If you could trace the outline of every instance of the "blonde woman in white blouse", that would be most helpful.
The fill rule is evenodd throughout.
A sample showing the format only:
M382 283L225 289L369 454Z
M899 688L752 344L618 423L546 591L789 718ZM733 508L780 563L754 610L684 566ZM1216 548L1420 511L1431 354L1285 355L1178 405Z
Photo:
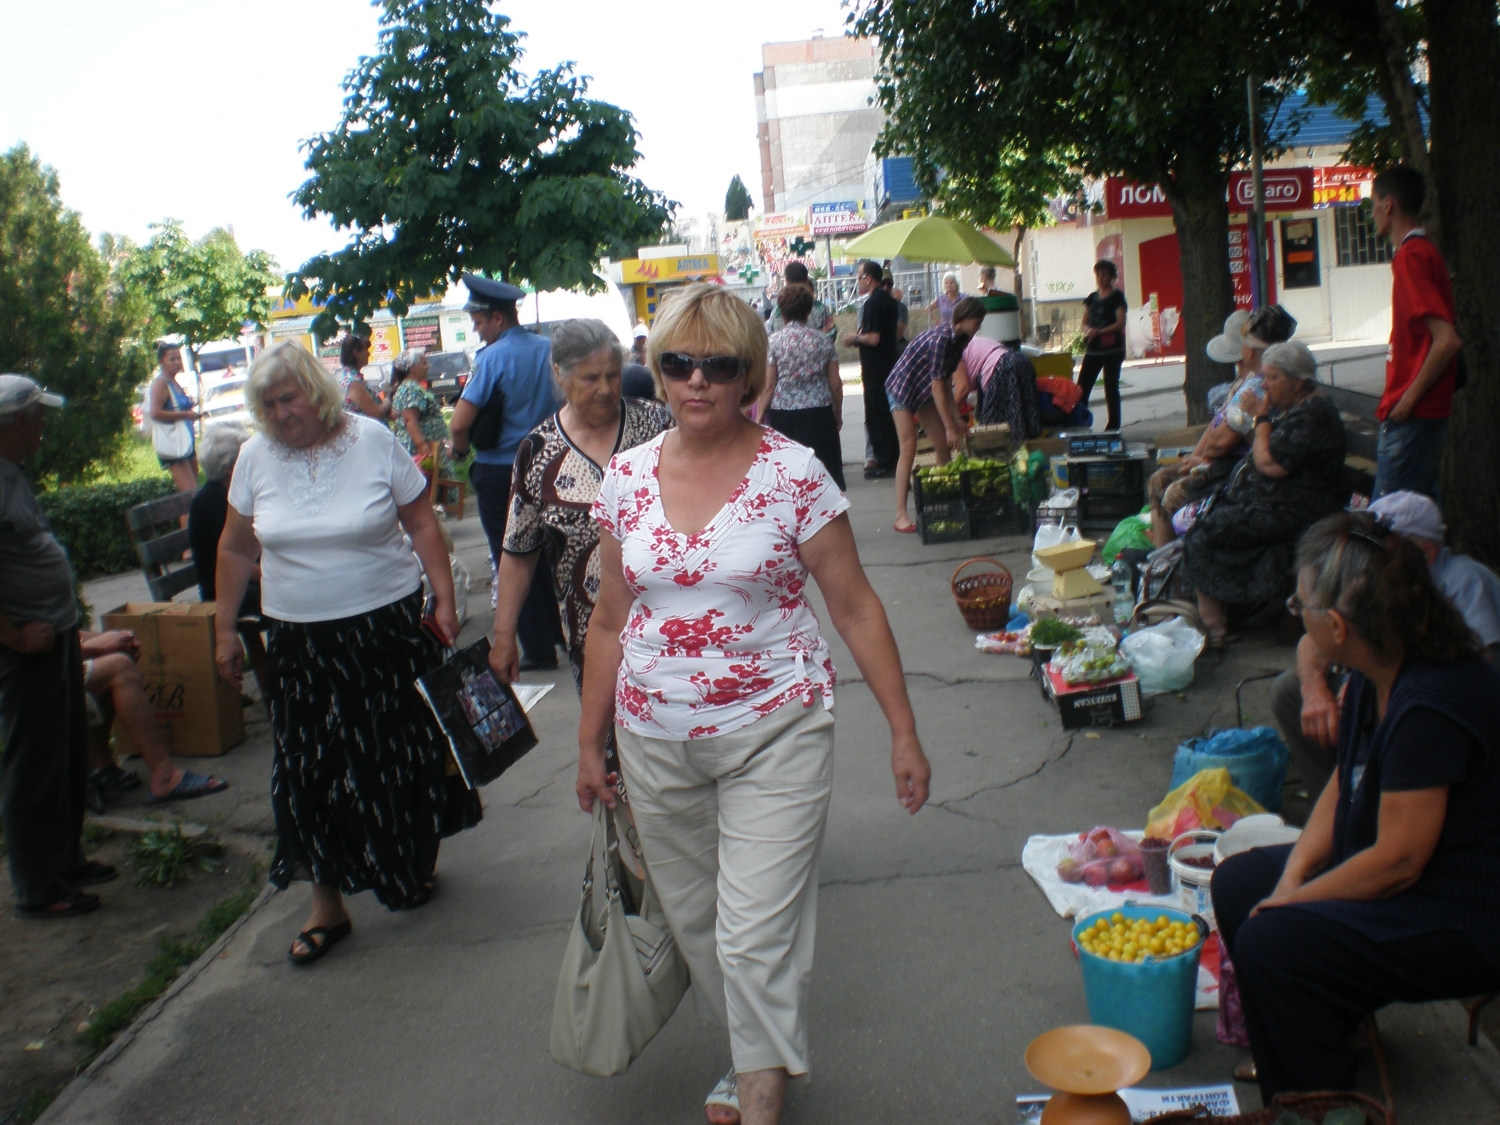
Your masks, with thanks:
M831 793L834 666L804 588L812 577L892 731L891 761L898 802L914 814L927 800L930 770L918 739L896 645L883 609L861 566L846 512L850 505L813 451L746 419L740 411L764 389L767 337L753 309L718 286L694 284L669 296L651 334L647 357L676 421L676 429L612 458L593 511L600 525L601 586L586 645L577 791L583 809L617 800L604 768L604 744L612 726L651 878L701 997L728 1030L734 1066L705 1103L710 1123L772 1125L779 1120L788 1077L808 1072L806 997L814 943L818 861Z
M420 472L384 424L342 409L343 395L334 380L301 345L286 342L263 353L251 371L245 396L261 430L242 447L234 472L216 572L218 599L237 605L257 558L261 567L262 613L268 624L268 683L260 685L271 707L273 734L272 801L279 841L269 879L283 890L298 873L310 873L313 885L310 919L287 953L294 965L314 962L351 931L342 895L370 890L391 910L418 907L430 899L440 839L479 822L479 797L447 772L447 743L413 681L440 664L459 630L447 552ZM244 653L231 618L217 622L216 657L223 678L239 684ZM425 568L435 596L433 618L424 629L421 573Z

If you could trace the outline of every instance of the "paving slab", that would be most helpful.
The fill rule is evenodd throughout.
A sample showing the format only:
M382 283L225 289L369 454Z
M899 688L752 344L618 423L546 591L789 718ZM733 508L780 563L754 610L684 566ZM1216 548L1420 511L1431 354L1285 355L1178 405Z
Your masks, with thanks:
M832 641L840 672L835 787L821 874L817 959L811 994L812 1079L793 1083L786 1120L793 1123L968 1122L1009 1125L1016 1095L1038 1089L1021 1064L1026 1043L1045 1029L1088 1019L1069 932L1019 865L1025 838L1107 824L1138 826L1167 789L1173 749L1181 739L1235 721L1235 687L1248 675L1290 667L1293 651L1261 636L1200 660L1192 689L1152 701L1142 722L1104 731L1064 732L1018 658L977 653L947 590L954 565L981 551L1023 568L1029 547L1022 537L930 547L890 530L890 481L862 481L858 396L849 396L845 438L855 530L868 573L885 603L902 651L920 732L934 766L933 802L914 818L894 803L886 727L844 644ZM306 886L271 896L207 965L115 1054L75 1083L43 1120L79 1123L382 1122L617 1123L701 1121L701 1099L728 1063L727 1040L686 1002L626 1075L608 1081L579 1076L552 1063L547 1048L553 991L577 897L590 824L572 796L578 704L565 670L533 716L542 744L484 792L484 823L444 844L438 895L421 911L389 915L367 895L351 901L355 933L325 960L304 970L287 965L284 951L306 915ZM1494 1049L1465 1047L1455 1004L1391 1009L1381 1019L1403 1118L1412 1121L1475 1122L1500 1120ZM1212 1012L1196 1015L1190 1059L1147 1080L1153 1086L1221 1083L1244 1053L1215 1043ZM1268 684L1245 685L1243 709L1265 720ZM459 550L480 580L482 551L465 527ZM476 581L474 632L485 627L487 591ZM1239 1086L1243 1107L1259 1105L1254 1090Z

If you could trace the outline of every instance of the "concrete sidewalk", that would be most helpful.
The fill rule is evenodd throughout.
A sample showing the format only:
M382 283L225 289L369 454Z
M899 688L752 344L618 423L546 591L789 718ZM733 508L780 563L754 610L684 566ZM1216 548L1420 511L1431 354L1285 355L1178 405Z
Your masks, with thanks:
M810 995L815 1078L793 1084L787 1121L801 1123L1013 1122L1015 1095L1039 1088L1021 1064L1025 1045L1044 1029L1088 1019L1068 931L1019 865L1027 836L1102 825L1139 826L1168 787L1173 749L1183 738L1234 722L1234 687L1248 675L1289 667L1293 652L1259 636L1200 660L1192 690L1152 701L1142 722L1099 732L1064 732L1019 658L977 653L947 590L953 567L972 554L991 554L1024 575L1029 545L1022 537L929 547L891 529L890 483L860 480L863 439L858 396L849 397L844 432L855 528L868 574L884 601L900 643L921 734L934 767L933 802L909 818L894 802L885 725L846 648L830 636L838 666L838 772L822 868L817 965ZM127 1044L76 1081L42 1120L49 1122L295 1122L700 1123L703 1097L728 1064L727 1041L684 1004L627 1075L610 1081L581 1077L554 1064L546 1049L555 983L577 898L590 825L573 797L578 705L565 671L533 716L543 743L485 792L485 822L444 845L440 892L424 910L388 915L367 895L352 901L355 933L321 964L297 971L283 957L307 910L307 887L272 895ZM1500 1118L1493 1077L1500 1067L1492 1047L1466 1048L1453 1004L1394 1008L1380 1017L1403 1119L1414 1122L1492 1122ZM1212 1013L1198 1014L1190 1059L1146 1084L1179 1086L1223 1082L1242 1054L1214 1042ZM488 575L472 515L459 526L460 547L478 581ZM1270 720L1265 682L1243 689L1250 723ZM1238 1087L1243 1109L1259 1105L1252 1088ZM244 760L264 764L265 749L249 748ZM481 588L470 606L488 606Z

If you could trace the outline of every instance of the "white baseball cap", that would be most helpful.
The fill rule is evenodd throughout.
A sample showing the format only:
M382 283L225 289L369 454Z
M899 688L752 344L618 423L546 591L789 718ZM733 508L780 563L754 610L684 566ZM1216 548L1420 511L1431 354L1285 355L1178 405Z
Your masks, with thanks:
M47 391L30 378L22 375L6 373L0 375L0 416L14 414L37 404L51 408L62 407L66 400L61 396Z
M1445 527L1440 510L1435 502L1426 495L1410 491L1397 491L1380 498L1370 505L1371 514L1389 519L1393 530L1399 534L1433 541L1441 544L1444 540Z

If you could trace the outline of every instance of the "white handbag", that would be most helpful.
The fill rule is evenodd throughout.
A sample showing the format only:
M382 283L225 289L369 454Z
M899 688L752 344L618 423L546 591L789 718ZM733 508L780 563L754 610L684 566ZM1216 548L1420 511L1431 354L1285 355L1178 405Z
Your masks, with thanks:
M180 460L188 456L193 451L193 433L190 425L187 421L167 422L159 422L152 420L152 442L154 450L160 459L168 461Z
M647 874L638 913L627 913L622 898L619 847L614 821L598 801L579 911L575 917L557 987L550 1036L550 1051L557 1062L575 1071L601 1077L623 1073L672 1015L689 985L688 967L665 920ZM602 918L594 908L594 865L601 824L605 830L604 866L606 891Z

